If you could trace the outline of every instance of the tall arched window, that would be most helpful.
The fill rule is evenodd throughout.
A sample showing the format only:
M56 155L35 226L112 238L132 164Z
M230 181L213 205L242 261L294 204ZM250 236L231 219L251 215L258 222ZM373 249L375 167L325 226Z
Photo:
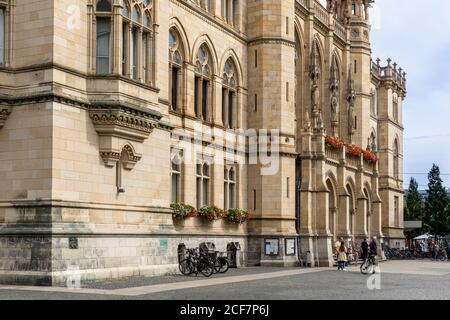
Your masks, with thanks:
M195 68L195 86L194 90L195 98L195 113L196 117L200 118L205 121L210 121L211 112L212 90L212 69L211 65L212 61L211 55L208 49L204 43L199 49L196 57Z
M399 171L399 148L398 141L396 140L394 141L393 152L393 161L394 177L397 181L397 184L400 178Z
M180 37L178 32L173 28L169 30L169 70L170 102L172 110L177 111L181 110L182 94L183 82L182 84L183 75L183 71L184 51L183 44Z
M122 34L123 47L122 54L122 74L135 80L147 83L152 83L152 72L153 54L152 50L153 34L153 1L149 0L141 2L134 0L123 0L122 19L123 23Z
M111 69L110 64L111 66L112 40L112 35L111 31L112 19L113 16L112 11L112 6L110 0L99 0L96 5L95 9L96 13L96 74L106 74L110 73Z
M197 163L196 177L197 191L197 207L200 208L209 205L210 199L210 188L211 172L209 163L205 161Z
M236 76L236 68L233 61L230 57L225 64L224 69L223 75L222 98L222 117L223 125L227 128L233 128L237 127L237 93L236 89L237 85Z
M224 170L224 209L227 210L232 208L236 208L236 175L235 168L233 167L226 166Z

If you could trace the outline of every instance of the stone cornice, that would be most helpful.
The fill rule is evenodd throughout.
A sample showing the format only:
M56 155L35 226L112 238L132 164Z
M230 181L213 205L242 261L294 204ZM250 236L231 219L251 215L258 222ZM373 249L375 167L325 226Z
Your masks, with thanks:
M9 109L14 106L35 103L55 102L83 109L92 112L102 110L115 110L120 113L120 112L134 115L137 117L146 119L152 123L154 127L165 130L170 130L174 128L171 124L161 121L163 115L157 111L156 111L118 101L92 102L84 101L52 93L46 93L42 94L38 94L20 97L10 97L0 96L0 103L3 109Z
M285 38L277 37L260 37L262 38L253 39L249 40L248 45L251 46L262 44L283 44L290 47L294 47L295 49L295 41L290 40Z

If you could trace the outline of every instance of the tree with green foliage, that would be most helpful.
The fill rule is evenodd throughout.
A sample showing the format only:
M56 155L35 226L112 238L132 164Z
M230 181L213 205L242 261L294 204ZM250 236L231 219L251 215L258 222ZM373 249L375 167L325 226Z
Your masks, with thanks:
M450 200L446 189L443 185L443 181L440 177L440 168L436 165L434 163L432 168L428 175L428 180L429 180L426 200L425 203L425 207L424 226L427 231L437 236L442 236L447 234L450 228L449 223L449 210Z
M405 214L405 220L412 221L422 221L424 217L424 202L423 198L418 189L418 185L417 181L413 178L410 179L409 187L407 193L406 199Z

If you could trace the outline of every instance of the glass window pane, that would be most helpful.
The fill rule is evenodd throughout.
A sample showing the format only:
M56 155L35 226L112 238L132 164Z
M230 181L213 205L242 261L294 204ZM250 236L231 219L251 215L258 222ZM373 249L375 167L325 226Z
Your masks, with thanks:
M178 203L178 199L179 181L179 175L177 174L172 174L172 203Z
M108 0L101 0L97 3L96 10L96 11L101 12L110 12L112 11L112 7L110 1Z
M202 205L208 205L209 201L209 181L207 180L203 180L203 193L202 198L203 202Z
M111 26L110 19L106 18L98 18L97 21L97 73L102 74L109 73L110 44L110 34Z
M132 20L136 22L139 22L140 24L141 19L140 14L136 6L134 8L133 6L132 15Z

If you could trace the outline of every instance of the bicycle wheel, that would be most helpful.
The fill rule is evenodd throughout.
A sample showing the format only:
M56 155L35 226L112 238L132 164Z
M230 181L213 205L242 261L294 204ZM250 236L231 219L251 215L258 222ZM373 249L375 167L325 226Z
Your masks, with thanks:
M210 277L214 272L214 265L211 265L211 263L205 259L204 259L198 263L197 270L201 273L206 277Z
M221 262L221 267L219 272L222 273L226 273L229 269L229 263L227 259L223 259Z
M219 273L221 269L222 265L221 261L219 259L215 259L214 262L214 273Z
M193 263L190 259L183 259L179 264L179 269L182 274L187 276L193 273L195 269Z
M367 275L369 272L369 264L370 264L369 260L366 260L361 264L360 269L361 273Z

